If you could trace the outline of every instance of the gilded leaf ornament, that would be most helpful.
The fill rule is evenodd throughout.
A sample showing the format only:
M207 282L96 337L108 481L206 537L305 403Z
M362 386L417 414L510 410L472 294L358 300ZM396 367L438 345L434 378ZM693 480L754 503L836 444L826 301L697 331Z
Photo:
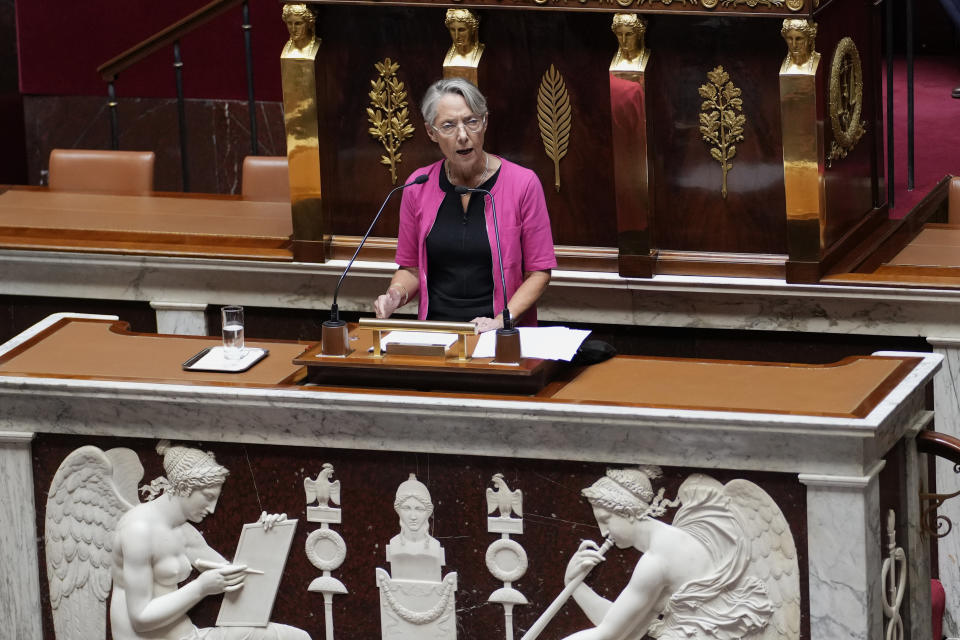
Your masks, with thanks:
M407 95L404 85L396 76L400 65L387 58L383 61L374 64L379 76L371 81L370 100L371 106L367 108L370 135L381 142L386 152L380 159L380 163L388 167L393 185L397 183L397 166L402 160L400 149L402 142L413 136L414 128L410 122Z
M845 37L836 45L831 66L828 98L831 126L834 138L827 159L827 167L832 167L833 161L844 158L848 155L865 133L866 122L862 120L863 108L863 88L861 60L856 46L851 37Z
M722 185L721 192L724 200L727 196L727 173L734 167L730 161L737 155L735 143L744 140L743 132L746 119L742 112L741 89L735 87L721 65L707 73L708 83L699 87L699 94L704 100L701 107L700 122L700 132L704 141L711 145L710 156L722 165Z
M560 184L559 163L566 155L568 148L572 117L572 112L568 93L563 78L552 64L543 77L538 94L538 119L541 136L546 154L554 162L556 191L560 192Z

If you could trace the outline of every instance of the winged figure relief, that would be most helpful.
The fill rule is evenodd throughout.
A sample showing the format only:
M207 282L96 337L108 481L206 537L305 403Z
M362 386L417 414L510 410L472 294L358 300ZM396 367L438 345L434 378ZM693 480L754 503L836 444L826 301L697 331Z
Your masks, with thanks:
M137 486L143 478L143 468L136 454L131 449L112 449L106 452L92 446L84 446L70 453L58 469L51 484L46 506L45 539L46 565L56 638L63 640L105 638L107 598L111 590L111 556L113 548L113 533L120 516L138 503Z
M106 452L90 445L69 453L55 474L48 494L45 527L46 564L56 640L98 640L106 637L107 596L111 596L111 631L113 640L206 638L220 640L309 640L311 636L299 629L270 622L266 626L197 628L187 615L190 609L207 596L241 589L249 568L232 563L206 544L201 533L193 526L214 512L228 471L210 453L161 441L156 450L163 458L164 475L139 490L147 495L147 502L139 503L137 486L143 478L143 468L135 452L128 449L113 449ZM285 519L285 515L262 513L260 520L265 531ZM194 568L201 572L195 579L187 582Z
M663 487L655 492L651 481L662 474L657 466L614 469L582 492L592 507L601 532L607 541L602 547L593 541L584 541L568 563L565 582L578 581L603 559L603 554L613 545L621 549L632 547L643 553L630 578L630 585L612 602L581 583L571 594L595 627L570 636L578 639L615 637L639 640L647 636L664 640L703 638L730 640L799 640L800 617L799 569L793 537L787 522L774 500L759 486L742 478L723 484L705 474L692 474L681 484L676 500L665 500ZM670 507L679 507L670 525L659 519Z

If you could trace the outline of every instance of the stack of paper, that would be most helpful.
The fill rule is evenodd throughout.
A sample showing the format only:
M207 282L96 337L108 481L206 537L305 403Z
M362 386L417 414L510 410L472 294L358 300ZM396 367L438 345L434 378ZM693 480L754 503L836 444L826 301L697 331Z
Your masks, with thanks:
M559 326L550 327L519 327L521 344L521 355L525 358L531 358L570 361L590 332L589 330L580 330ZM496 331L489 331L481 335L472 355L476 358L492 358L495 354Z

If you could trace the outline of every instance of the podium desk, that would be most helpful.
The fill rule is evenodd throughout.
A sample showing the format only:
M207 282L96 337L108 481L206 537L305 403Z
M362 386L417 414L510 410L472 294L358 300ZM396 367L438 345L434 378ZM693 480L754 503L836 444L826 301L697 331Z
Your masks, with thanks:
M9 506L0 525L2 561L12 576L0 597L7 621L25 637L41 637L41 563L37 548L39 496L62 457L61 447L91 443L140 447L144 458L159 438L196 443L227 455L239 451L217 515L256 509L261 498L292 512L303 509L302 476L315 474L321 462L332 461L352 496L344 506L344 522L380 522L374 506L386 500L385 529L353 528L351 549L378 556L397 525L391 509L396 484L414 470L430 482L437 508L436 536L450 535L448 558L462 574L465 601L486 588L482 557L490 536L481 524L457 533L463 520L476 522L473 506L451 519L450 510L479 499L489 470L508 471L512 482L523 489L531 519L524 540L536 578L520 582L534 606L517 611L517 625L529 624L562 586L562 554L575 549L580 535L594 537L578 493L586 478L596 479L608 465L656 464L672 478L698 473L754 480L780 499L798 547L806 638L833 640L839 624L853 637L872 638L882 635L882 603L874 594L880 582L882 507L897 508L898 545L904 547L913 585L929 584L928 540L919 531L921 465L913 437L933 421L925 403L928 387L943 358L934 354L882 353L825 366L646 358L617 358L584 370L572 370L535 396L291 385L302 370L289 362L312 345L250 341L270 348L270 356L245 374L195 379L178 365L210 338L123 334L109 317L76 318L58 314L0 346L0 502ZM375 591L371 576L356 574L346 564L341 575L351 594L343 603L361 621ZM929 620L929 589L913 588L902 606L914 632ZM481 602L459 614L469 640L483 624ZM306 585L314 577L307 561L288 563L289 580ZM109 352L110 358L69 357L67 351L98 353L110 341L130 345ZM204 535L233 544L236 530L220 531L212 517ZM259 487L256 500L229 490L233 487ZM123 353L138 355L139 365L125 366ZM88 344L77 344L75 329L88 336ZM257 470L266 475L250 485Z

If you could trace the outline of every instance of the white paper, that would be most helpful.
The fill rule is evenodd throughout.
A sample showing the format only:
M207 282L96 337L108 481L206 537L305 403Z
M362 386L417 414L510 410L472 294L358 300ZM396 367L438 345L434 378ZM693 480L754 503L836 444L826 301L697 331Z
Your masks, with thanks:
M591 332L587 330L581 330L558 326L549 327L520 327L521 355L525 358L531 358L570 361L582 343ZM488 331L481 335L472 355L476 358L493 358L495 354L496 331Z
M448 348L457 341L458 335L454 333L444 333L409 331L392 331L381 338L381 350L389 352L388 345L392 343L406 344L422 346L429 346L438 345Z
M224 349L221 345L211 348L202 358L187 367L187 370L215 370L227 372L239 371L244 369L261 357L264 350L261 348L246 348L242 357L235 359L227 359L224 355Z

